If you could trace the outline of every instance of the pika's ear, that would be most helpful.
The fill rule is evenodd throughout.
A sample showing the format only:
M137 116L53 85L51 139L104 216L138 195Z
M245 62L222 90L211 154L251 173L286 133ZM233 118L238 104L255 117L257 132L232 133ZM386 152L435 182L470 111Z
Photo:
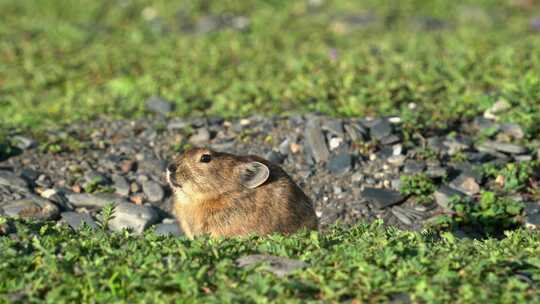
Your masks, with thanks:
M251 189L255 188L263 184L269 178L270 172L268 167L262 163L258 162L250 162L241 165L239 169L240 169L240 183L244 186Z

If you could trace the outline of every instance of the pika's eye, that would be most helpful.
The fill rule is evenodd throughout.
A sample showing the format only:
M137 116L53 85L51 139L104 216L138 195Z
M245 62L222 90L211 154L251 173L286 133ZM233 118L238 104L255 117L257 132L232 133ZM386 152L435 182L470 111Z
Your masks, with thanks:
M211 155L207 154L203 154L200 159L200 162L207 163L211 161Z

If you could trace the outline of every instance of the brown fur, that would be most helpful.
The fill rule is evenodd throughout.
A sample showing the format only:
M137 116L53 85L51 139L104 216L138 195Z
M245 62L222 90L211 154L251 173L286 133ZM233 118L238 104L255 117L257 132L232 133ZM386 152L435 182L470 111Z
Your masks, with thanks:
M259 157L253 156L237 156L225 153L220 153L201 148L195 148L184 153L174 163L177 167L174 172L169 172L169 181L174 192L174 212L182 228L188 237L192 238L200 235L223 236L264 235L274 233L290 234L302 228L311 229L317 229L318 223L311 201L281 168ZM253 161L262 163L269 168L270 174L267 180L261 185L252 189L243 186L241 182L242 165ZM199 162L202 154L210 154L212 159L209 163Z

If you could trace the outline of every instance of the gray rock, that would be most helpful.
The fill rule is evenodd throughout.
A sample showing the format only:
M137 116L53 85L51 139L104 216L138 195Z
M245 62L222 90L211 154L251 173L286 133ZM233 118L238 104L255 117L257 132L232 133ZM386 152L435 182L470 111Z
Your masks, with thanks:
M335 174L342 174L347 172L351 170L352 168L352 158L350 154L346 152L342 152L338 154L333 156L332 156L326 166L329 171Z
M130 186L126 179L122 176L116 174L112 176L112 180L114 184L115 192L120 195L123 196L128 196L130 192Z
M516 139L520 139L524 138L525 133L524 132L520 125L512 123L505 123L500 126L500 131L505 134L510 136Z
M34 148L37 146L37 141L36 141L33 139L23 136L14 136L13 139L16 147L22 150L26 150Z
M317 163L325 162L329 159L330 154L327 147L323 133L322 133L318 119L312 118L307 122L305 132L305 139L307 147L306 148L310 151L312 156Z
M305 262L299 260L295 260L287 258L276 256L257 254L242 257L237 259L236 262L237 266L241 268L245 268L259 264L265 265L265 270L269 271L280 277L282 277L292 273L297 270L304 268L308 266Z
M3 185L8 186L14 189L25 192L28 191L28 185L26 181L22 178L11 172L10 171L0 170L0 185Z
M398 143L402 140L401 139L399 136L392 134L387 136L386 136L380 139L380 144L385 145L390 145Z
M358 123L350 123L352 124L347 124L343 127L353 142L363 141L367 138L369 133L367 129L365 127Z
M191 125L191 123L183 119L179 118L172 118L167 125L167 129L170 130L180 130L185 128Z
M9 202L3 205L1 209L4 214L8 216L15 217L25 218L37 220L48 220L57 218L59 214L59 210L57 206L51 202L38 196L32 195L30 197L14 201Z
M325 120L321 128L331 134L335 135L335 136L343 138L344 136L343 124L340 120L332 119L327 119L329 120Z
M532 229L540 229L540 213L536 213L534 214L530 214L525 217L525 226Z
M540 213L540 202L526 202L525 205L524 213L527 214L533 214Z
M146 109L152 112L164 115L168 114L173 111L174 107L172 103L161 98L157 96L151 96L146 102Z
M407 174L415 174L420 173L424 171L426 167L426 165L425 163L413 160L407 160L404 165L403 172Z
M85 207L86 208L93 208L100 209L110 203L126 203L127 200L118 196L112 194L102 193L93 194L81 193L72 193L70 194L66 194L67 199L70 204L77 208Z
M155 232L157 235L164 236L180 236L184 235L184 234L177 223L164 223L160 224L155 225Z
M158 202L162 201L165 196L165 193L163 187L158 183L154 181L149 180L142 183L143 191L146 196L150 202Z
M283 155L288 155L290 151L290 144L291 140L288 138L286 138L279 146L279 153Z
M78 230L82 228L83 224L83 223L93 229L97 229L99 227L98 226L94 220L90 215L86 213L68 212L62 212L61 215L62 220L75 230Z
M434 197L437 204L438 205L442 208L447 211L451 210L450 202L453 197L463 197L466 195L461 192L445 185L443 185L434 193Z
M370 133L371 137L379 141L385 137L390 136L393 130L391 123L386 119L380 119L371 125L370 129Z
M91 186L101 185L102 186L109 184L109 179L103 174L99 172L95 171L90 171L85 174L84 178L85 182L83 186L85 189Z
M271 162L277 164L281 164L285 158L283 155L278 152L271 150L265 155L265 159L266 159Z
M431 178L442 178L446 176L447 176L447 170L445 167L439 166L428 166L428 168L426 170L426 175Z
M470 195L474 195L480 192L480 186L476 181L475 177L465 173L463 173L450 182L450 186L466 194Z
M142 233L146 228L158 221L159 218L157 213L150 207L137 205L130 203L121 203L116 205L114 211L112 219L109 220L108 225L112 231L120 231L123 229L129 229L138 234Z
M450 155L454 155L458 153L466 150L470 148L471 144L471 142L469 139L461 137L456 137L458 138L450 138L443 141L443 146L447 148L446 152Z
M510 154L523 154L527 152L528 151L526 147L520 145L509 143L500 142L492 141L486 141L476 148L480 151L495 151L502 152Z
M404 197L398 192L393 190L376 188L366 187L361 193L362 198L373 204L376 208L381 209L394 205L403 201Z
M209 130L206 128L199 128L196 133L191 136L190 136L189 140L191 144L197 145L201 145L205 144L209 142L211 138L211 134Z

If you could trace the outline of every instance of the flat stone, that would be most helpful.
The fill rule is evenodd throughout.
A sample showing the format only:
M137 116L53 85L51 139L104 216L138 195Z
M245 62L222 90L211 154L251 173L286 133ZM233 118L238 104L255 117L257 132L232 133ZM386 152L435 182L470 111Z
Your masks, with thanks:
M110 203L125 203L128 201L125 199L120 197L113 194L103 193L92 194L84 193L73 193L71 194L66 194L66 198L68 199L68 202L77 208L85 207L86 208L93 208L100 209Z
M130 192L130 186L126 179L123 176L115 174L111 178L113 182L113 186L115 189L116 194L123 196L128 196Z
M343 125L346 132L349 136L353 142L357 142L366 140L368 136L369 132L365 127L358 123L353 123L349 124Z
M401 140L402 139L398 136L394 134L392 134L387 136L386 136L380 139L380 144L385 145L392 145L400 142Z
M297 270L304 268L308 266L305 262L298 260L291 259L283 257L267 255L257 254L241 257L236 260L237 267L244 268L256 265L261 264L265 265L264 269L275 274L280 277L282 277L292 273Z
M520 139L524 138L525 134L523 130L520 125L512 123L504 123L506 124L501 124L500 128L500 132L501 132L515 139Z
M285 158L281 153L271 150L266 154L264 158L273 163L277 164L281 164L284 160Z
M350 154L346 152L343 152L336 155L332 156L326 166L329 171L335 174L342 174L347 172L351 170L352 168L352 158Z
M83 223L93 229L97 229L98 227L97 223L94 220L90 215L86 213L68 212L64 212L60 214L63 221L69 225L71 227L76 230L82 229Z
M108 225L110 230L115 231L120 231L124 229L129 229L138 234L142 233L146 228L158 221L159 218L157 213L152 208L145 206L137 205L130 203L119 203L121 204L116 204L112 219L109 220Z
M516 144L500 142L492 141L485 141L485 142L481 144L478 148L479 151L488 150L496 151L511 154L523 154L527 152L528 151L526 147Z
M168 114L173 111L174 107L172 103L157 96L151 96L146 102L146 108L151 112L152 112L164 115Z
M466 195L457 190L445 185L442 185L438 190L434 192L434 197L437 204L438 205L442 208L447 211L451 210L450 202L453 197L458 197L462 198Z
M13 139L16 147L22 150L26 150L34 148L37 146L37 141L34 140L34 139L23 136L14 136Z
M442 178L446 176L448 172L446 168L441 166L428 166L426 170L426 175L431 178Z
M330 154L326 145L325 139L320 126L318 119L312 118L307 122L305 130L305 142L313 158L317 163L326 162L329 158Z
M149 180L142 183L143 191L146 196L150 202L158 202L162 201L165 196L165 193L163 187L158 183L154 181Z
M540 202L526 202L525 205L524 213L527 214L533 214L540 213Z
M1 209L5 215L12 217L17 217L38 220L48 220L57 218L59 214L59 209L56 205L51 202L36 195L29 196L31 197L9 202L3 205Z
M468 139L464 138L455 138L451 139L447 139L443 141L443 145L447 148L446 152L450 155L454 155L458 153L466 150L470 148L471 144L471 143Z
M379 141L385 137L390 136L393 130L392 125L387 119L379 119L379 120L372 124L370 128L370 133L371 137Z
M8 186L14 189L25 192L29 190L27 182L22 178L11 172L10 171L0 170L0 185L3 185Z
M366 187L361 193L362 198L363 198L374 205L379 209L382 209L396 204L401 202L405 199L399 192L394 190Z
M525 225L527 228L536 229L540 229L540 213L536 213L534 214L530 214L525 217Z
M406 159L406 156L404 155L393 155L389 157L386 160L388 163L396 167L399 167L403 165Z
M156 235L165 236L180 236L184 235L184 234L177 223L161 223L163 224L159 224L155 225L155 231Z
M328 132L329 133L341 138L345 137L344 136L344 132L343 125L342 121L334 119L328 119L323 122L322 129Z
M407 174L415 174L420 173L424 171L426 167L426 165L425 163L413 160L407 160L404 165L403 172Z
M451 181L450 186L466 194L470 195L474 195L479 193L480 191L480 186L476 181L475 177L467 174L461 174L453 180Z

